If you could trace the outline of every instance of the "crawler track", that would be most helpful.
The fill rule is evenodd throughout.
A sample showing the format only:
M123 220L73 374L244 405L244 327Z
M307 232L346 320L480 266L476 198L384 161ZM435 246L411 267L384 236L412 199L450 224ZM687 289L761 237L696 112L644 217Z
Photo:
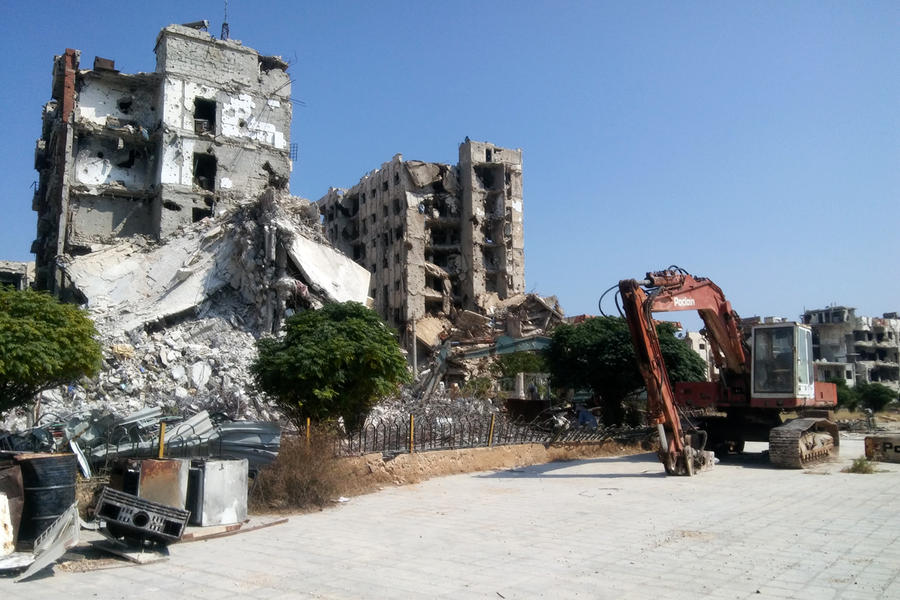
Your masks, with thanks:
M810 464L826 460L839 445L839 437L837 426L826 419L810 418L800 418L788 422L770 430L769 445L769 454L771 463L776 466L786 468L803 468Z

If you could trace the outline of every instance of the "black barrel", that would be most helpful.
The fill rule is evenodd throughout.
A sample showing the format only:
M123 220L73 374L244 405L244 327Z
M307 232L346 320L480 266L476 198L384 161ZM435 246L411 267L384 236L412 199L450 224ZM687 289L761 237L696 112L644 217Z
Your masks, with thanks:
M36 453L34 454L18 454L15 458L21 469L24 493L24 504L18 542L28 546L75 502L75 491L77 462L74 454L54 454Z

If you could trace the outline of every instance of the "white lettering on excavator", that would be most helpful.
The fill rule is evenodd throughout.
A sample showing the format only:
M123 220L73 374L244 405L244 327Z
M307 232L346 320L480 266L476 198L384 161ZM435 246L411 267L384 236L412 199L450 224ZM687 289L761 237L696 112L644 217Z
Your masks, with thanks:
M673 297L673 302L675 306L680 307L694 306L696 301L692 298L685 298Z

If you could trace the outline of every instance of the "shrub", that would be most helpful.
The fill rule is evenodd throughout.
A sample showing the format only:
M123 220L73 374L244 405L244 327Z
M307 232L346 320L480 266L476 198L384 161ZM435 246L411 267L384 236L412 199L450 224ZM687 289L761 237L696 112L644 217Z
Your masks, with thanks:
M335 437L327 433L314 433L308 444L304 436L283 437L277 460L260 471L249 499L250 508L255 511L321 508L340 495L346 475L339 460L334 456Z
M875 465L865 457L863 456L855 458L851 466L842 469L842 472L850 473L867 474L875 473Z

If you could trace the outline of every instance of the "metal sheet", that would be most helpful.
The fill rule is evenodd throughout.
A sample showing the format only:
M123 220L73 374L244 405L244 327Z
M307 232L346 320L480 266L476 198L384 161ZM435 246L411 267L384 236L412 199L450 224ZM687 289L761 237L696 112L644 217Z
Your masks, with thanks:
M248 467L248 462L245 458L240 460L209 460L205 462L203 473L202 526L226 525L244 521L247 517Z
M184 510L187 492L190 461L185 459L146 459L141 461L140 477L138 488L138 496L147 500Z

